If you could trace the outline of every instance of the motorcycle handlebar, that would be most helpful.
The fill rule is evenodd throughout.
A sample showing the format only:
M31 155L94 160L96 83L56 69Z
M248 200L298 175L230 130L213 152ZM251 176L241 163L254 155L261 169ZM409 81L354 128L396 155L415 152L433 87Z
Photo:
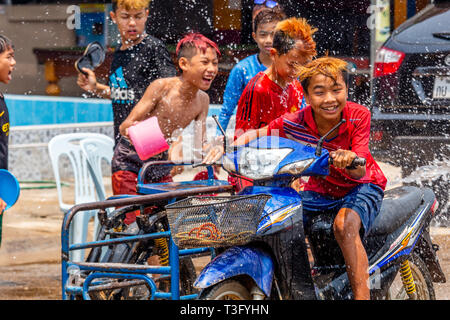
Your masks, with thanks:
M357 166L365 166L366 164L366 159L364 158L356 157L352 162L352 164L351 165L346 167L346 169L356 169ZM330 156L329 160L329 164L332 164L333 162L333 160Z

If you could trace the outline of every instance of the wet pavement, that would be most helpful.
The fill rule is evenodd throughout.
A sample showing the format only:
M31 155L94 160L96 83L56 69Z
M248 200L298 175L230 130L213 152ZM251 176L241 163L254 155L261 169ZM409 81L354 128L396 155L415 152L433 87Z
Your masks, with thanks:
M58 205L56 189L35 189L33 190L22 190L20 198L15 206L6 212L3 221L3 238L0 250L0 300L61 300L60 235L61 225L63 216ZM450 274L450 228L440 228L431 228L432 240L441 247L437 254L444 272L449 278ZM436 295L437 299L444 300L450 299L450 282L442 284L435 284ZM382 167L392 182L399 182L394 177L399 173L393 168ZM73 189L69 187L64 187L64 198L68 203L73 195ZM111 194L110 190L107 186L107 194ZM388 187L396 186L391 183ZM198 267L204 262L200 261Z

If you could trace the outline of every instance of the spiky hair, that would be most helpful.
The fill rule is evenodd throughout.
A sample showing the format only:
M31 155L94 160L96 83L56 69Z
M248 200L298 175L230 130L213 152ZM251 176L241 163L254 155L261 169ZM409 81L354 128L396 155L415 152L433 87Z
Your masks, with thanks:
M199 33L189 33L182 38L178 43L176 49L176 54L178 61L182 56L189 59L193 57L196 53L197 49L204 53L207 49L209 47L213 48L216 52L219 58L221 55L220 51L216 43L203 35Z
M3 52L8 50L12 48L13 50L14 48L14 47L11 40L5 36L4 36L0 34L0 53L4 53Z
M312 36L317 30L317 28L313 28L304 18L297 18L293 17L279 22L276 26L273 41L273 46L277 51L279 55L285 54L295 47L296 41L301 40L303 44L303 48L302 50L304 55L311 59L313 57L317 54L316 49L316 44Z
M298 76L304 90L307 92L310 80L313 76L321 74L325 76L329 77L335 81L337 81L339 75L342 75L345 82L347 83L348 79L347 62L343 60L337 58L325 56L325 57L318 58L310 62L303 66L300 66Z
M126 10L133 10L131 9L138 10L148 8L151 0L112 0L112 9L115 13L118 7L122 7Z

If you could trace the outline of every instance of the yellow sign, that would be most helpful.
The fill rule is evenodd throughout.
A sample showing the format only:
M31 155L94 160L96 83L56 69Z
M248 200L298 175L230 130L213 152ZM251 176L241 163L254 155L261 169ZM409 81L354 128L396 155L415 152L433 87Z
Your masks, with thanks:
M385 42L390 34L390 2L387 0L377 0L376 21L376 31L375 38L376 42Z

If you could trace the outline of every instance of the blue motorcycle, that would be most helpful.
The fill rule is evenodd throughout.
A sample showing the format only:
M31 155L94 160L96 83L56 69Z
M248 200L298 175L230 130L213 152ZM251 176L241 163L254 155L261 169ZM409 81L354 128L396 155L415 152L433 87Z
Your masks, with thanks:
M245 146L237 147L223 156L223 167L228 173L253 180L253 186L244 189L236 196L244 198L259 195L269 195L270 197L258 214L256 232L245 244L230 246L225 244L216 250L217 256L206 265L197 278L194 286L200 290L199 299L238 299L246 300L277 299L352 299L352 293L341 251L333 235L333 216L324 211L315 215L308 225L304 225L302 210L302 195L289 186L293 180L303 176L326 176L329 172L330 159L328 151L321 147L326 134L315 147L279 137L263 137L252 141ZM372 299L435 299L433 282L446 282L436 254L438 246L432 243L429 231L430 222L436 211L438 204L431 189L412 186L403 186L386 191L381 210L364 242L369 260L369 280Z

